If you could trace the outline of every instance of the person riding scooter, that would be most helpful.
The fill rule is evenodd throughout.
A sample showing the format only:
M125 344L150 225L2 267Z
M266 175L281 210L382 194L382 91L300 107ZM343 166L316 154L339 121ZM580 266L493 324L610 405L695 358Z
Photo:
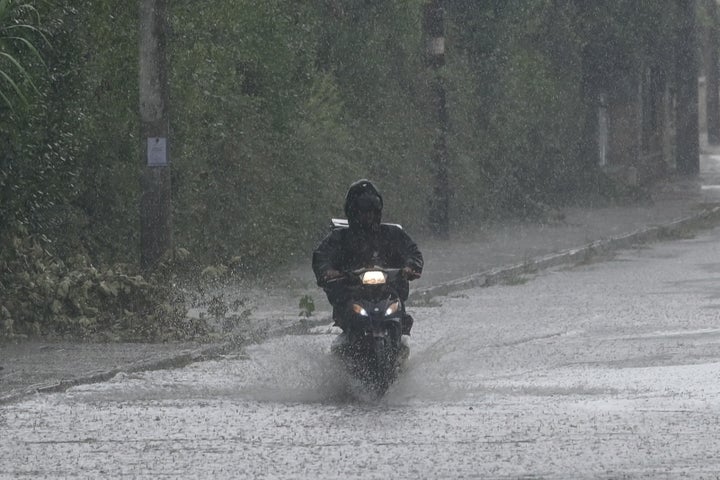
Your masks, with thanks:
M344 211L348 221L348 227L334 229L320 242L313 252L312 266L319 286L323 288L333 308L333 321L345 332L350 311L351 289L341 280L344 272L374 266L403 269L403 276L393 285L404 304L409 294L409 281L420 277L423 267L423 257L416 244L400 226L381 223L383 199L376 187L368 180L363 179L353 183L350 187L345 198ZM405 313L402 326L402 334L409 335L413 325L413 318Z

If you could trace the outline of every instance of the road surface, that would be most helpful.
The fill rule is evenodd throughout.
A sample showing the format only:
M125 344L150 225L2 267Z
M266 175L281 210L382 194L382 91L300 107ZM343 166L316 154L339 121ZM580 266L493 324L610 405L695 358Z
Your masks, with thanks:
M608 261L543 272L489 288L469 290L413 311L416 317L411 356L401 377L381 401L369 401L355 391L328 353L334 334L325 326L303 335L281 336L221 360L197 363L182 369L119 376L108 382L82 386L0 407L0 478L319 478L720 478L720 228L693 237L622 253Z

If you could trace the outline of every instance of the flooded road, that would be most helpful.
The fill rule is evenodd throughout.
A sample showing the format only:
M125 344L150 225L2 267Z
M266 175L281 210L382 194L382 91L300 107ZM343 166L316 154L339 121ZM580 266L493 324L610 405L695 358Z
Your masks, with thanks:
M279 337L224 359L198 363L182 369L118 376L106 383L82 386L0 407L0 477L10 478L546 478L715 478L720 468L720 230L627 253L607 262L542 272L533 278L513 278L505 285L466 291L413 311L416 318L410 356L404 372L382 401L368 401L358 394L328 352L334 333L326 326L308 334Z

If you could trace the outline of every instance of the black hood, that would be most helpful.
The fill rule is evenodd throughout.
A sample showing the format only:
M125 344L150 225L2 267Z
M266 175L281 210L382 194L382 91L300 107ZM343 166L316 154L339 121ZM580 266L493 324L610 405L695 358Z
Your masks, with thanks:
M367 211L372 210L378 212L377 219L379 225L383 204L383 199L376 187L369 180L363 179L353 183L349 188L345 198L344 212L351 226L356 223L358 211Z
M381 195L372 182L363 178L353 183L349 188L345 198L344 212L348 219L350 219L359 206L365 207L370 203L374 204L378 210L382 211L383 205L383 200Z

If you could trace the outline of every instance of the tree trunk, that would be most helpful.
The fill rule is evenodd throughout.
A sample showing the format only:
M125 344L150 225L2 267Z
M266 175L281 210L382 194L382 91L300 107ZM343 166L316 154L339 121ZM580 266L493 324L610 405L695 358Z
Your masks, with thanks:
M703 46L706 78L706 114L708 141L709 145L720 145L720 64L718 52L720 41L717 5L716 0L705 0L704 5L708 21L705 38Z
M605 161L606 157L601 158L600 131L600 118L599 114L603 92L600 86L601 82L600 77L601 73L597 66L595 50L588 45L582 52L582 81L581 88L584 112L582 135L580 139L581 145L581 161L585 163L585 169L591 169Z
M141 248L141 266L145 269L152 268L172 247L171 221L171 185L170 181L167 103L168 97L165 46L165 0L140 0L139 71L139 90L141 126L141 157L142 165L141 184L142 192L140 210Z
M677 145L676 164L678 172L687 175L696 175L699 171L699 136L698 113L698 66L696 14L696 0L676 0L680 14L675 52L676 56L677 88Z

